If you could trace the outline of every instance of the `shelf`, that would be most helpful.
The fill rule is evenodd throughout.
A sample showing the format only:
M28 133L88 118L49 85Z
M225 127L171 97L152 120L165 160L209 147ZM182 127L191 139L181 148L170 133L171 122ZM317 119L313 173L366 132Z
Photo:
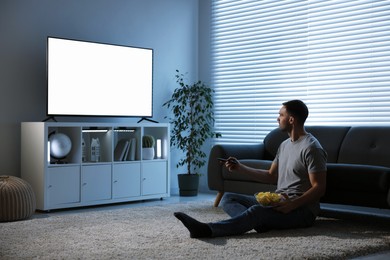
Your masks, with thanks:
M166 197L170 196L169 151L169 124L131 124L48 122L23 122L21 134L22 152L21 165L22 177L32 185L37 199L37 209L44 210L140 200ZM60 133L65 135L71 140L71 148L69 154L60 159L50 156L51 145L49 135ZM162 157L149 160L142 160L142 138L145 134L154 136L161 143L160 152L154 151ZM92 150L97 141L99 142L99 149Z

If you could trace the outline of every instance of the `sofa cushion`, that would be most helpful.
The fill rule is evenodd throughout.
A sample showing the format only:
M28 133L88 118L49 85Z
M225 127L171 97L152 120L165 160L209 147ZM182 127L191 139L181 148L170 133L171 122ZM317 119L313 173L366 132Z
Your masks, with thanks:
M386 193L390 187L390 168L379 166L375 166L352 164L340 164L329 163L327 166L327 191L332 190L364 192L382 192Z
M347 191L339 190L335 191L331 191L327 191L324 197L321 198L320 202L323 203L341 204L346 205L360 206L367 207L384 208L389 209L389 203L386 198L386 193L373 192L351 191Z
M345 126L306 126L306 131L312 134L317 139L328 154L328 162L334 163L337 162L339 155L339 151L342 144L344 138L348 132L351 127ZM282 142L288 138L287 132L282 132L278 127L269 133L264 139L265 150L264 159L271 160L275 157L277 152L278 148Z
M274 192L276 189L276 185L266 184L257 182L249 181L239 181L225 180L224 183L224 191L226 192L243 193L241 194L253 195L258 192L260 191L265 192L265 191Z
M355 127L351 128L345 137L340 149L338 161L339 163L360 164L390 167L390 161L389 157L390 149L390 134L389 127L382 127L378 126L376 127L362 126L360 127Z
M345 126L307 126L306 131L312 134L320 143L327 153L328 157L326 162L332 163L336 163L338 159L339 155L339 151L343 141L350 128Z

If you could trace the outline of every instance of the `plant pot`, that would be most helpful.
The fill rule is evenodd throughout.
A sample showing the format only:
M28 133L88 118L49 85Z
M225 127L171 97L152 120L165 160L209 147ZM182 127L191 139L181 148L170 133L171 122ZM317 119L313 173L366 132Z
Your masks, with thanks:
M179 195L182 196L197 196L198 194L199 180L199 175L197 174L179 174L178 177L179 191Z
M150 148L142 148L142 159L146 160L150 160L154 159L154 148L152 147Z

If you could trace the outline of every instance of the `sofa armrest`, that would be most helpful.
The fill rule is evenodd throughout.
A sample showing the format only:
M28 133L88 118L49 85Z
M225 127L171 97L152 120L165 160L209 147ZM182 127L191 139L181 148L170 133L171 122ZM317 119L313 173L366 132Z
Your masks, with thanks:
M222 172L222 166L218 160L218 158L226 158L230 156L236 157L238 160L243 159L263 159L264 153L264 146L263 142L258 144L236 145L221 144L213 146L211 150L209 155L208 166L208 173L207 171L208 179L208 186L210 190L216 190L222 192L224 191L223 177Z

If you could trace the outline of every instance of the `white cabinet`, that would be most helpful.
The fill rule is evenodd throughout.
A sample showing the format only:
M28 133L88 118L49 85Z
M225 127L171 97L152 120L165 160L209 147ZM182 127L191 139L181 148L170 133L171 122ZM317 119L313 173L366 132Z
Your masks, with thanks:
M81 171L81 189L82 201L89 202L94 201L107 200L111 199L111 165L104 164L102 165L92 165L82 166Z
M144 123L131 125L127 124L92 123L28 122L23 122L21 126L21 177L30 183L35 193L37 201L37 209L44 210L131 201L166 197L170 196L169 151L169 124ZM65 134L71 141L72 147L68 155L64 158L51 158L50 153L50 147L49 136L56 133ZM150 160L142 160L142 135L152 135L161 143L154 159ZM97 139L100 143L99 156L97 160L91 152L92 145Z
M136 197L141 195L141 163L127 163L125 164L117 164L113 165L113 199L117 199L129 197Z
M48 167L48 174L47 178L48 182L47 189L47 197L49 206L64 205L66 208L66 204L79 203L80 201L80 166L66 166L62 167Z
M163 161L161 162L146 162L142 164L142 195L150 195L163 193L167 191L168 185L167 180L165 177L165 173L167 170L167 163Z

